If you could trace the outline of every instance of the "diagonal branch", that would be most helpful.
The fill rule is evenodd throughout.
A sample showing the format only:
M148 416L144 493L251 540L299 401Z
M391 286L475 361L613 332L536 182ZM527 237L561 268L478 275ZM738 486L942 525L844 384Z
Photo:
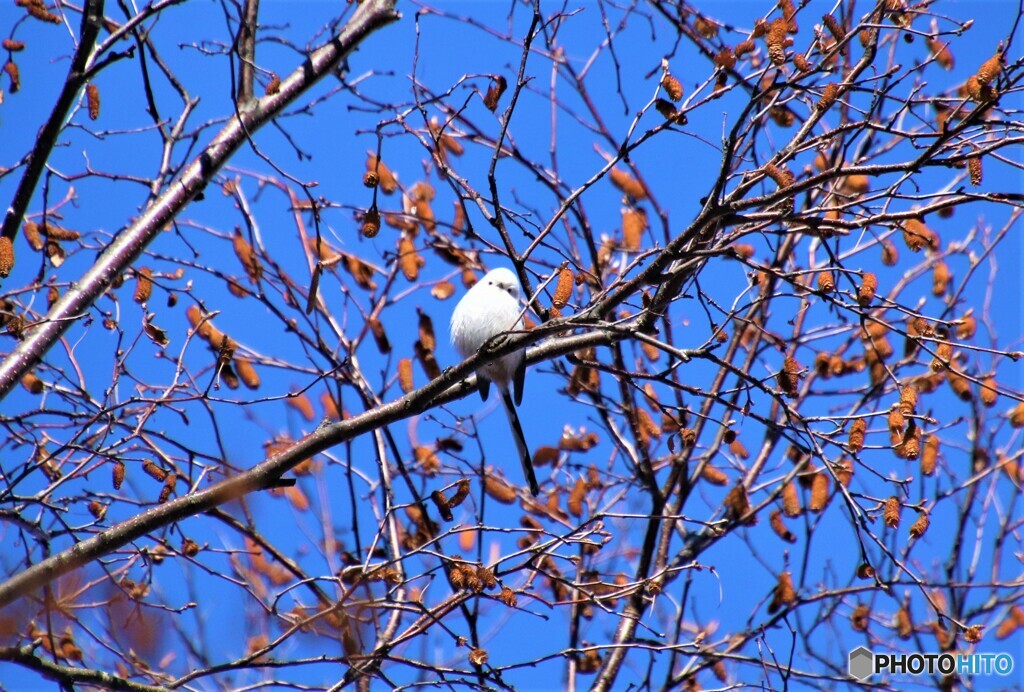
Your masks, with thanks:
M115 278L139 257L148 244L196 197L253 133L268 122L323 77L328 74L373 31L398 19L400 15L394 9L395 0L369 0L362 4L339 34L312 52L306 61L292 72L282 83L279 91L252 102L252 107L236 114L182 173L133 223L120 233L86 273L53 307L42 322L34 326L25 339L0 365L0 399L6 396L24 374L32 368L63 334L107 289ZM8 233L8 225L15 229L28 202L29 193L23 201L21 213L8 214L3 233Z

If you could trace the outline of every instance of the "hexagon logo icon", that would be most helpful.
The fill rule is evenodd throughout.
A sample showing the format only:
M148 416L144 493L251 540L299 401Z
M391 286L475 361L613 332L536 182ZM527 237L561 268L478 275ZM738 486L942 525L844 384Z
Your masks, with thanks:
M864 680L873 674L873 653L865 647L861 646L849 653L848 662L848 668L849 674L860 680Z

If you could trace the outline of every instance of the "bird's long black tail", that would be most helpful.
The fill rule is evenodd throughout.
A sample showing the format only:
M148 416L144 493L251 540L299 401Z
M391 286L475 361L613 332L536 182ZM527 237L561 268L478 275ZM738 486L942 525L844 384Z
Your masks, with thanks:
M506 387L500 387L502 400L513 434L525 477L529 485L530 491L533 496L539 495L539 486L533 468L531 459L522 428L517 416L513 402L509 392Z

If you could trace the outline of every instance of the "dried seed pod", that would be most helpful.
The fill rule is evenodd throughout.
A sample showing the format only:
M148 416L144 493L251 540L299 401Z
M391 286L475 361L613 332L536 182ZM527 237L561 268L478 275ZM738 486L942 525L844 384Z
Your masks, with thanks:
M911 637L914 630L908 609L905 606L898 609L895 621L895 627L900 638L905 640Z
M855 607L851 615L851 627L854 631L863 632L867 632L870 624L870 609L868 605L861 603Z
M415 354L421 366L429 379L435 379L441 375L441 371L433 352L426 349L419 340L414 345Z
M363 216L360 228L360 233L367 238L374 238L380 232L381 222L379 212L376 208L369 208Z
M436 338L431 318L426 313L421 310L417 309L418 317L418 330L419 340L425 350L432 352L436 349Z
M858 195L866 193L870 190L870 179L865 175L861 174L847 175L841 179L840 184L842 191L850 195Z
M995 377L988 377L982 382L980 396L981 401L985 407L992 407L997 403L999 395L997 390L998 384L994 378Z
M450 504L443 492L436 490L432 492L430 497L443 520L449 522L453 521L453 516Z
M951 273L948 266L945 262L940 260L935 263L933 267L932 290L934 296L941 297L945 295L952 277Z
M158 499L158 504L163 504L169 499L175 487L177 478L177 474L173 473L168 473Z
M406 235L400 239L398 247L399 259L400 267L407 280L413 282L418 279L420 269L425 263L423 257L419 254L411 237Z
M766 164L762 169L767 176L773 180L780 189L787 187L794 182L795 177L791 171L784 167L780 168L772 164Z
M967 163L970 181L972 186L979 186L983 180L982 160L980 156L972 156L967 159Z
M864 444L866 428L866 421L862 418L858 418L852 423L849 435L848 446L851 452L855 454L860 452L863 448Z
M832 271L826 270L818 273L817 278L817 282L818 290L823 293L830 293L835 291L836 286L835 281L835 277Z
M835 102L838 96L839 90L839 86L833 82L829 82L826 86L819 101L815 105L816 109L823 112L829 109Z
M904 221L902 225L902 233L905 244L912 252L917 252L926 247L936 251L939 247L938 235L918 219L911 218Z
M143 464L143 471L155 480L163 482L168 476L168 472L160 467L151 460L146 460Z
M617 167L613 167L609 174L612 184L629 197L637 201L647 198L647 191L641 183L628 172Z
M799 378L802 368L798 362L792 357L786 357L783 368L778 375L778 384L780 389L790 398L795 398L798 394Z
M0 278L7 278L13 269L15 262L15 257L12 239L6 236L0 236Z
M582 504L587 488L587 484L582 478L578 478L569 494L567 505L569 512L573 516L578 518L582 516L583 512Z
M6 38L8 39L3 39L2 44L3 49L12 52L19 52L24 50L25 46L24 42L18 41L12 39Z
M498 502L504 504L513 504L517 497L517 492L508 482L501 478L491 474L486 474L483 480L483 489L486 494Z
M115 490L120 488L123 483L125 477L126 469L125 464L119 460L115 462L112 472L112 483Z
M449 298L454 294L455 286L448 280L437 282L431 290L431 295L439 300L445 300Z
M290 392L284 399L285 404L296 410L306 421L311 422L315 419L315 412L311 401L305 393L295 392Z
M646 212L641 208L623 207L622 212L623 244L623 249L630 251L637 251L641 248L642 240L642 236L647 227L647 219Z
M680 123L681 114L671 102L664 99L658 98L655 102L655 108L662 116L666 121Z
M43 381L32 371L30 371L21 378L20 382L23 388L33 394L39 394L43 392L45 387Z
M41 21L56 24L61 24L61 18L57 15L48 11L45 6L43 0L23 0L16 3L24 7L29 15Z
M468 497L470 490L470 481L464 478L458 481L455 494L450 499L448 503L450 507L457 507Z
M1020 428L1024 427L1024 402L1020 402L1009 414L1009 421L1012 428Z
M976 332L977 326L976 320L972 314L968 314L959 320L956 326L956 334L958 339L963 340L972 339Z
M683 87L679 80L666 71L661 81L661 86L672 101L679 102L683 96Z
M899 499L895 496L891 496L885 503L883 514L883 518L886 525L891 528L897 528L900 522L901 506Z
M500 99L507 87L507 81L502 75L493 75L491 83L484 97L483 101L486 108L492 112L496 111Z
M929 434L925 439L923 448L923 452L920 458L920 466L922 474L926 476L933 476L937 463L937 459L940 443L938 436L934 434Z
M935 355L931 363L931 369L936 372L945 370L948 368L953 356L953 345L949 342L941 342L937 344Z
M391 352L391 345L383 325L377 318L371 317L367 323L373 336L378 349L383 355Z
M19 91L21 85L19 68L13 60L8 60L4 65L3 70L8 75L10 83L8 91L9 93L13 94Z
M868 307L873 300L876 294L878 282L875 274L871 272L865 272L862 277L862 282L858 290L858 302L861 307Z
M822 18L823 23L837 43L841 43L846 37L846 33L836 18L830 14L825 14Z
M777 508L770 513L770 525L772 529L780 538L789 543L795 543L797 539L795 535L786 527L782 518L782 514Z
M368 151L365 166L366 171L375 173L378 179L378 184L381 191L387 195L391 195L397 190L398 186L397 179L393 172L372 152Z
M150 298L152 294L152 272L149 268L141 267L135 270L136 286L133 298L136 303L142 304L147 302Z
M94 121L98 119L100 112L100 96L98 86L94 83L90 83L86 86L87 104L89 118Z
M830 491L830 477L826 471L819 471L811 477L811 485L810 500L808 504L808 510L815 512L821 512L827 507Z
M930 522L927 513L921 512L917 519L909 529L909 534L911 538L919 538L926 532L930 524Z
M777 18L770 25L766 36L767 50L769 58L774 65L782 65L786 62L785 44L789 28L788 24L784 18Z
M982 86L988 86L998 75L1002 69L1004 58L1003 53L999 51L981 65L975 75L976 82Z
M724 486L728 484L728 476L722 471L714 467L710 464L705 464L702 469L700 474L702 479L714 485L720 486Z
M774 614L784 607L793 603L797 600L791 574L788 570L779 575L778 581L773 593L773 597L768 607L768 613Z
M788 517L798 517L802 512L800 505L798 491L794 481L790 481L782 488L782 493L783 513Z
M572 292L574 282L573 271L567 268L561 269L552 301L553 306L560 309L566 306Z
M898 411L905 416L910 416L916 413L916 409L918 401L918 391L913 387L908 385L903 387L900 391L900 401Z
M940 41L938 38L929 36L925 40L927 47L937 63L946 70L952 70L955 64L954 58L948 46L950 44Z
M414 389L412 360L408 358L401 358L398 363L398 380L402 391L407 394Z
M262 268L254 248L249 243L242 233L240 229L236 227L233 236L233 248L236 255L246 272L251 283L256 284L260 279L262 275Z
M750 506L747 494L746 489L739 481L727 494L723 502L726 509L726 516L731 520L738 521L750 511ZM744 523L748 525L756 524L757 518L755 514L746 519Z
M716 37L719 32L719 25L712 20L699 15L694 18L694 28L703 38L710 39Z
M898 251L894 244L890 241L886 240L881 243L882 249L882 261L885 266L894 266L898 261L899 256Z
M43 249L45 242L38 224L30 221L25 221L23 228L24 235L29 244L34 250L39 251Z
M236 372L239 378L249 390L255 390L259 388L260 384L260 379L251 361L241 358L235 358L234 363Z
M972 400L972 394L969 380L957 371L951 369L946 372L946 378L955 394L963 401L968 401Z

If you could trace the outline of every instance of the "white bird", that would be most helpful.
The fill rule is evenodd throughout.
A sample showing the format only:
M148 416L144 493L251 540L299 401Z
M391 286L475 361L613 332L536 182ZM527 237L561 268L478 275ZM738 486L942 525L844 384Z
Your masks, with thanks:
M497 335L523 327L519 303L520 287L515 274L507 268L498 268L489 272L465 294L453 312L450 325L451 342L463 359L477 353L486 342ZM482 366L477 372L481 397L486 401L492 381L497 386L511 427L522 466L532 494L539 495L539 489L523 431L514 408L521 404L525 372L524 349L505 355ZM514 397L510 393L510 383Z

